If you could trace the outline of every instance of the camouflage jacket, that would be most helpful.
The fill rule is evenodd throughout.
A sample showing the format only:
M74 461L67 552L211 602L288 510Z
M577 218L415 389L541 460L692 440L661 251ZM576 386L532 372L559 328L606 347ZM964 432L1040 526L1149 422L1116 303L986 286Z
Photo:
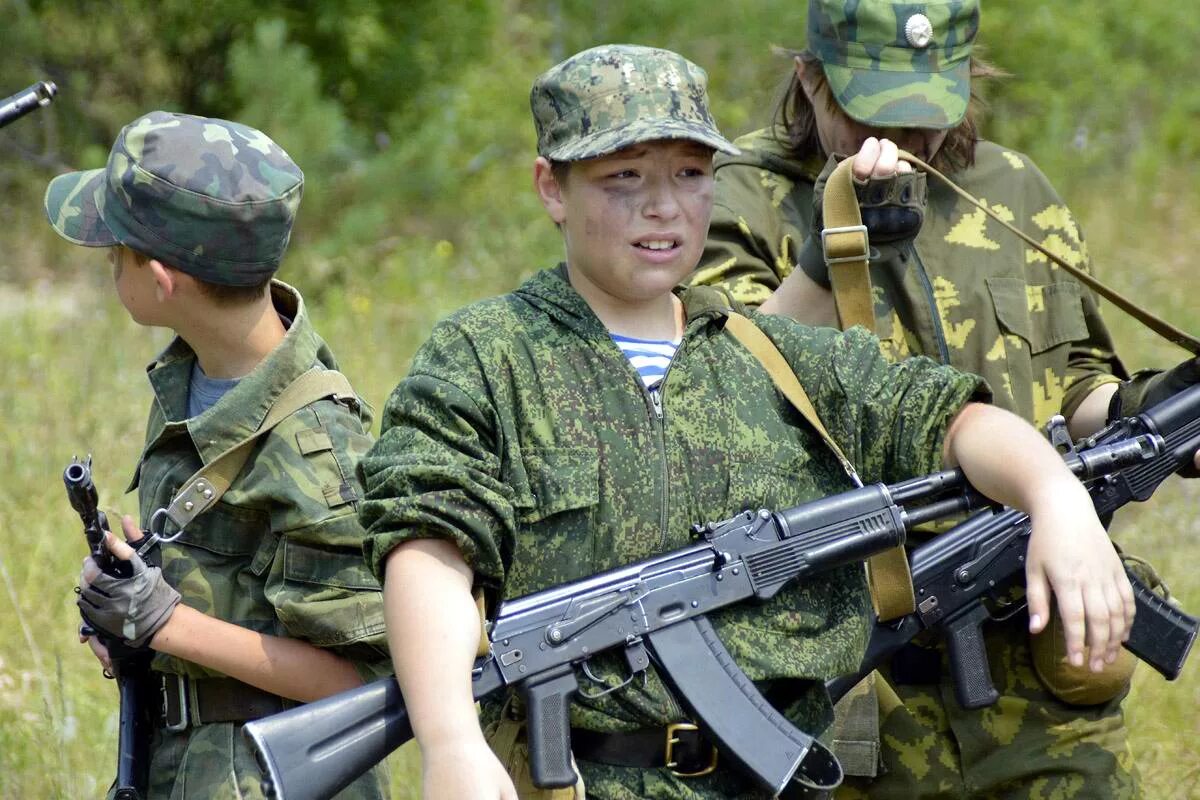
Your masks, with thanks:
M195 519L177 540L160 546L165 579L182 594L182 602L209 615L261 633L304 640L352 660L365 681L390 672L379 585L362 560L362 532L355 513L360 490L354 470L355 461L370 445L371 410L362 403L343 404L327 398L303 408L263 436L238 477L216 505ZM142 527L148 527L154 511L168 505L178 487L202 466L258 428L274 399L291 381L314 365L337 368L332 353L312 327L298 291L276 280L271 291L277 312L293 321L278 347L209 410L186 420L188 387L195 353L177 337L147 369L154 394L143 453L130 488L138 487ZM152 746L151 797L262 796L252 752L230 723L212 723L175 734L159 730ZM201 678L220 675L202 666L160 653L154 657L154 670ZM344 797L373 798L381 796L381 778L374 771L350 787Z
M379 585L361 560L362 531L355 514L359 488L353 465L370 444L370 408L360 403L346 405L326 398L292 415L263 437L240 474L218 504L191 523L180 538L162 546L164 576L182 594L182 602L219 619L265 634L303 639L363 664L368 678L388 661ZM333 355L311 325L300 295L290 287L275 281L272 294L278 312L293 321L282 343L254 370L208 410L193 419L185 419L188 388L195 355L183 339L175 339L147 370L155 395L147 426L146 444L130 489L138 487L142 525L147 527L155 510L168 505L178 487L199 468L257 429L275 397L297 376L316 364L336 369ZM218 674L195 664L159 653L154 664L156 670L201 677Z
M682 296L687 316L685 334L655 401L600 321L568 282L562 266L536 275L513 293L467 307L438 324L386 405L381 438L360 463L366 493L360 514L368 533L366 556L379 575L385 555L403 540L437 536L456 542L480 584L502 597L514 597L685 546L693 523L727 518L746 508L783 508L850 487L838 461L777 390L754 357L723 331L727 303L718 291L693 289ZM917 359L889 368L879 354L877 340L858 329L846 334L804 327L784 317L757 316L757 322L788 358L828 428L867 481L894 480L939 468L945 424L980 385L978 379ZM730 607L712 619L729 650L751 679L824 679L857 665L864 646L869 605L861 567L848 567L783 592L767 605ZM602 730L676 721L683 715L655 676L643 691L636 683L599 701L576 699L572 724ZM822 687L805 682L792 684L804 725L824 727L828 703ZM622 674L619 653L594 665L613 682Z
M1101 318L1095 294L931 177L925 221L915 241L898 248L892 257L872 262L877 334L890 361L918 353L984 377L993 388L995 403L1040 426L1059 411L1069 416L1088 393L1101 384L1127 377ZM742 156L717 158L716 201L708 244L693 283L725 286L737 301L760 305L793 269L799 251L811 229L813 185L824 164L818 160L799 161L790 156L767 128L737 140ZM972 167L949 176L962 187L1076 267L1088 268L1088 254L1076 221L1046 179L1026 156L981 140Z

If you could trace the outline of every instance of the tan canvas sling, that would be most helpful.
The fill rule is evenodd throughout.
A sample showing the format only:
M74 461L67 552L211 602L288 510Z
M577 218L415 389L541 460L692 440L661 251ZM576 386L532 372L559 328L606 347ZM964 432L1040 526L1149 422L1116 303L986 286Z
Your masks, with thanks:
M151 530L157 532L159 518L164 517L175 524L178 532L173 537L164 537L168 542L198 516L216 504L240 473L258 440L285 419L309 404L327 397L357 397L347 378L338 371L314 368L300 375L279 394L259 427L254 433L228 448L184 482L167 508L157 511L151 521Z

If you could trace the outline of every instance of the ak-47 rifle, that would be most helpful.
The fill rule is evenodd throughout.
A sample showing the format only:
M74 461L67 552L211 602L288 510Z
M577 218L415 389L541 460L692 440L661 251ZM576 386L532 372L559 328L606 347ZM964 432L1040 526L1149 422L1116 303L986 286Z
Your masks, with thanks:
M149 769L149 742L152 731L152 716L158 694L155 690L150 665L154 653L149 650L131 648L118 640L91 629L108 650L112 666L105 676L116 680L119 691L118 758L114 800L141 800L147 796ZM104 531L109 530L106 514L98 509L98 495L92 479L90 455L86 461L73 460L64 471L63 477L69 501L81 518L92 558L103 571L118 577L129 577L132 573L131 565L112 556L104 542Z
M965 482L960 470L950 470L892 485L871 485L781 511L746 511L731 519L696 527L700 541L686 548L502 603L489 629L490 651L474 663L473 692L476 700L506 687L517 687L526 702L532 779L541 788L574 784L567 709L579 686L577 672L594 655L617 648L624 652L631 679L655 662L658 672L727 763L737 766L776 796L786 789L794 797L823 798L841 782L842 770L830 750L775 711L729 655L704 615L751 598L768 599L789 583L902 544L911 527L979 508L988 502ZM245 725L245 731L256 748L265 775L264 790L283 800L327 799L413 736L398 685L393 677ZM1140 462L1158 450L1155 436L1139 436L1069 456L1065 461L1082 480Z
M988 603L1015 582L1023 580L1030 525L1028 517L1019 511L982 512L909 553L917 610L897 620L876 623L859 672L832 680L827 687L835 700L888 660L921 631L932 629L944 635L958 703L967 708L980 708L994 703L998 696L991 682L981 625L994 617ZM1086 454L1092 448L1146 434L1160 437L1164 445L1156 456L1088 482L1098 517L1105 521L1130 501L1146 501L1168 476L1190 465L1200 445L1200 384L1185 389L1137 415L1117 421L1074 446L1060 417L1051 423L1050 440L1062 452ZM1137 606L1135 624L1124 646L1171 681L1178 676L1189 653L1200 622L1167 603L1129 572ZM999 604L999 620L1024 610L1023 603Z

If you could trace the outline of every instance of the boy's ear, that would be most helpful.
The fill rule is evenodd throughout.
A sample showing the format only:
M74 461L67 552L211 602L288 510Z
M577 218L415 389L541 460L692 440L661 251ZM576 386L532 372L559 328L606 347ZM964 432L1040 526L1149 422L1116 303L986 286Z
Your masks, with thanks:
M179 273L165 265L157 259L151 259L146 263L155 279L156 286L155 291L157 301L162 302L172 297L175 293L178 287Z
M566 217L562 186L554 176L550 161L544 157L539 156L535 161L533 175L535 188L548 214L555 223L560 225L564 222Z

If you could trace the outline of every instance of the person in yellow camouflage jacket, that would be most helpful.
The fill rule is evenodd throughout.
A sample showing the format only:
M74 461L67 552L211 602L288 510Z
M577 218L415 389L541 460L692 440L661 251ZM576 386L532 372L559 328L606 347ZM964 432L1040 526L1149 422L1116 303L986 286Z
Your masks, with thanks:
M1029 157L978 137L970 83L996 71L970 53L979 22L979 2L900 4L884 0L810 0L807 49L795 55L795 71L774 125L736 140L742 155L718 158L714 215L706 250L691 283L721 286L736 300L813 324L838 324L819 235L821 193L838 157L853 156L859 204L885 210L872 218L864 211L870 230L875 329L886 357L894 362L920 354L986 377L999 405L1040 426L1061 412L1076 435L1092 432L1106 420L1112 398L1127 377L1098 311L1096 295L967 202L897 159L897 145L939 168L1006 220L1012 221L1073 266L1090 269L1087 250L1075 218ZM940 642L912 645L888 666L867 708L880 727L852 720L835 735L848 778L838 798L1136 798L1137 782L1120 704L1124 691L1091 706L1062 702L1045 687L1032 663L1027 615L986 626L992 678L1002 697L994 707L969 712L957 704Z

